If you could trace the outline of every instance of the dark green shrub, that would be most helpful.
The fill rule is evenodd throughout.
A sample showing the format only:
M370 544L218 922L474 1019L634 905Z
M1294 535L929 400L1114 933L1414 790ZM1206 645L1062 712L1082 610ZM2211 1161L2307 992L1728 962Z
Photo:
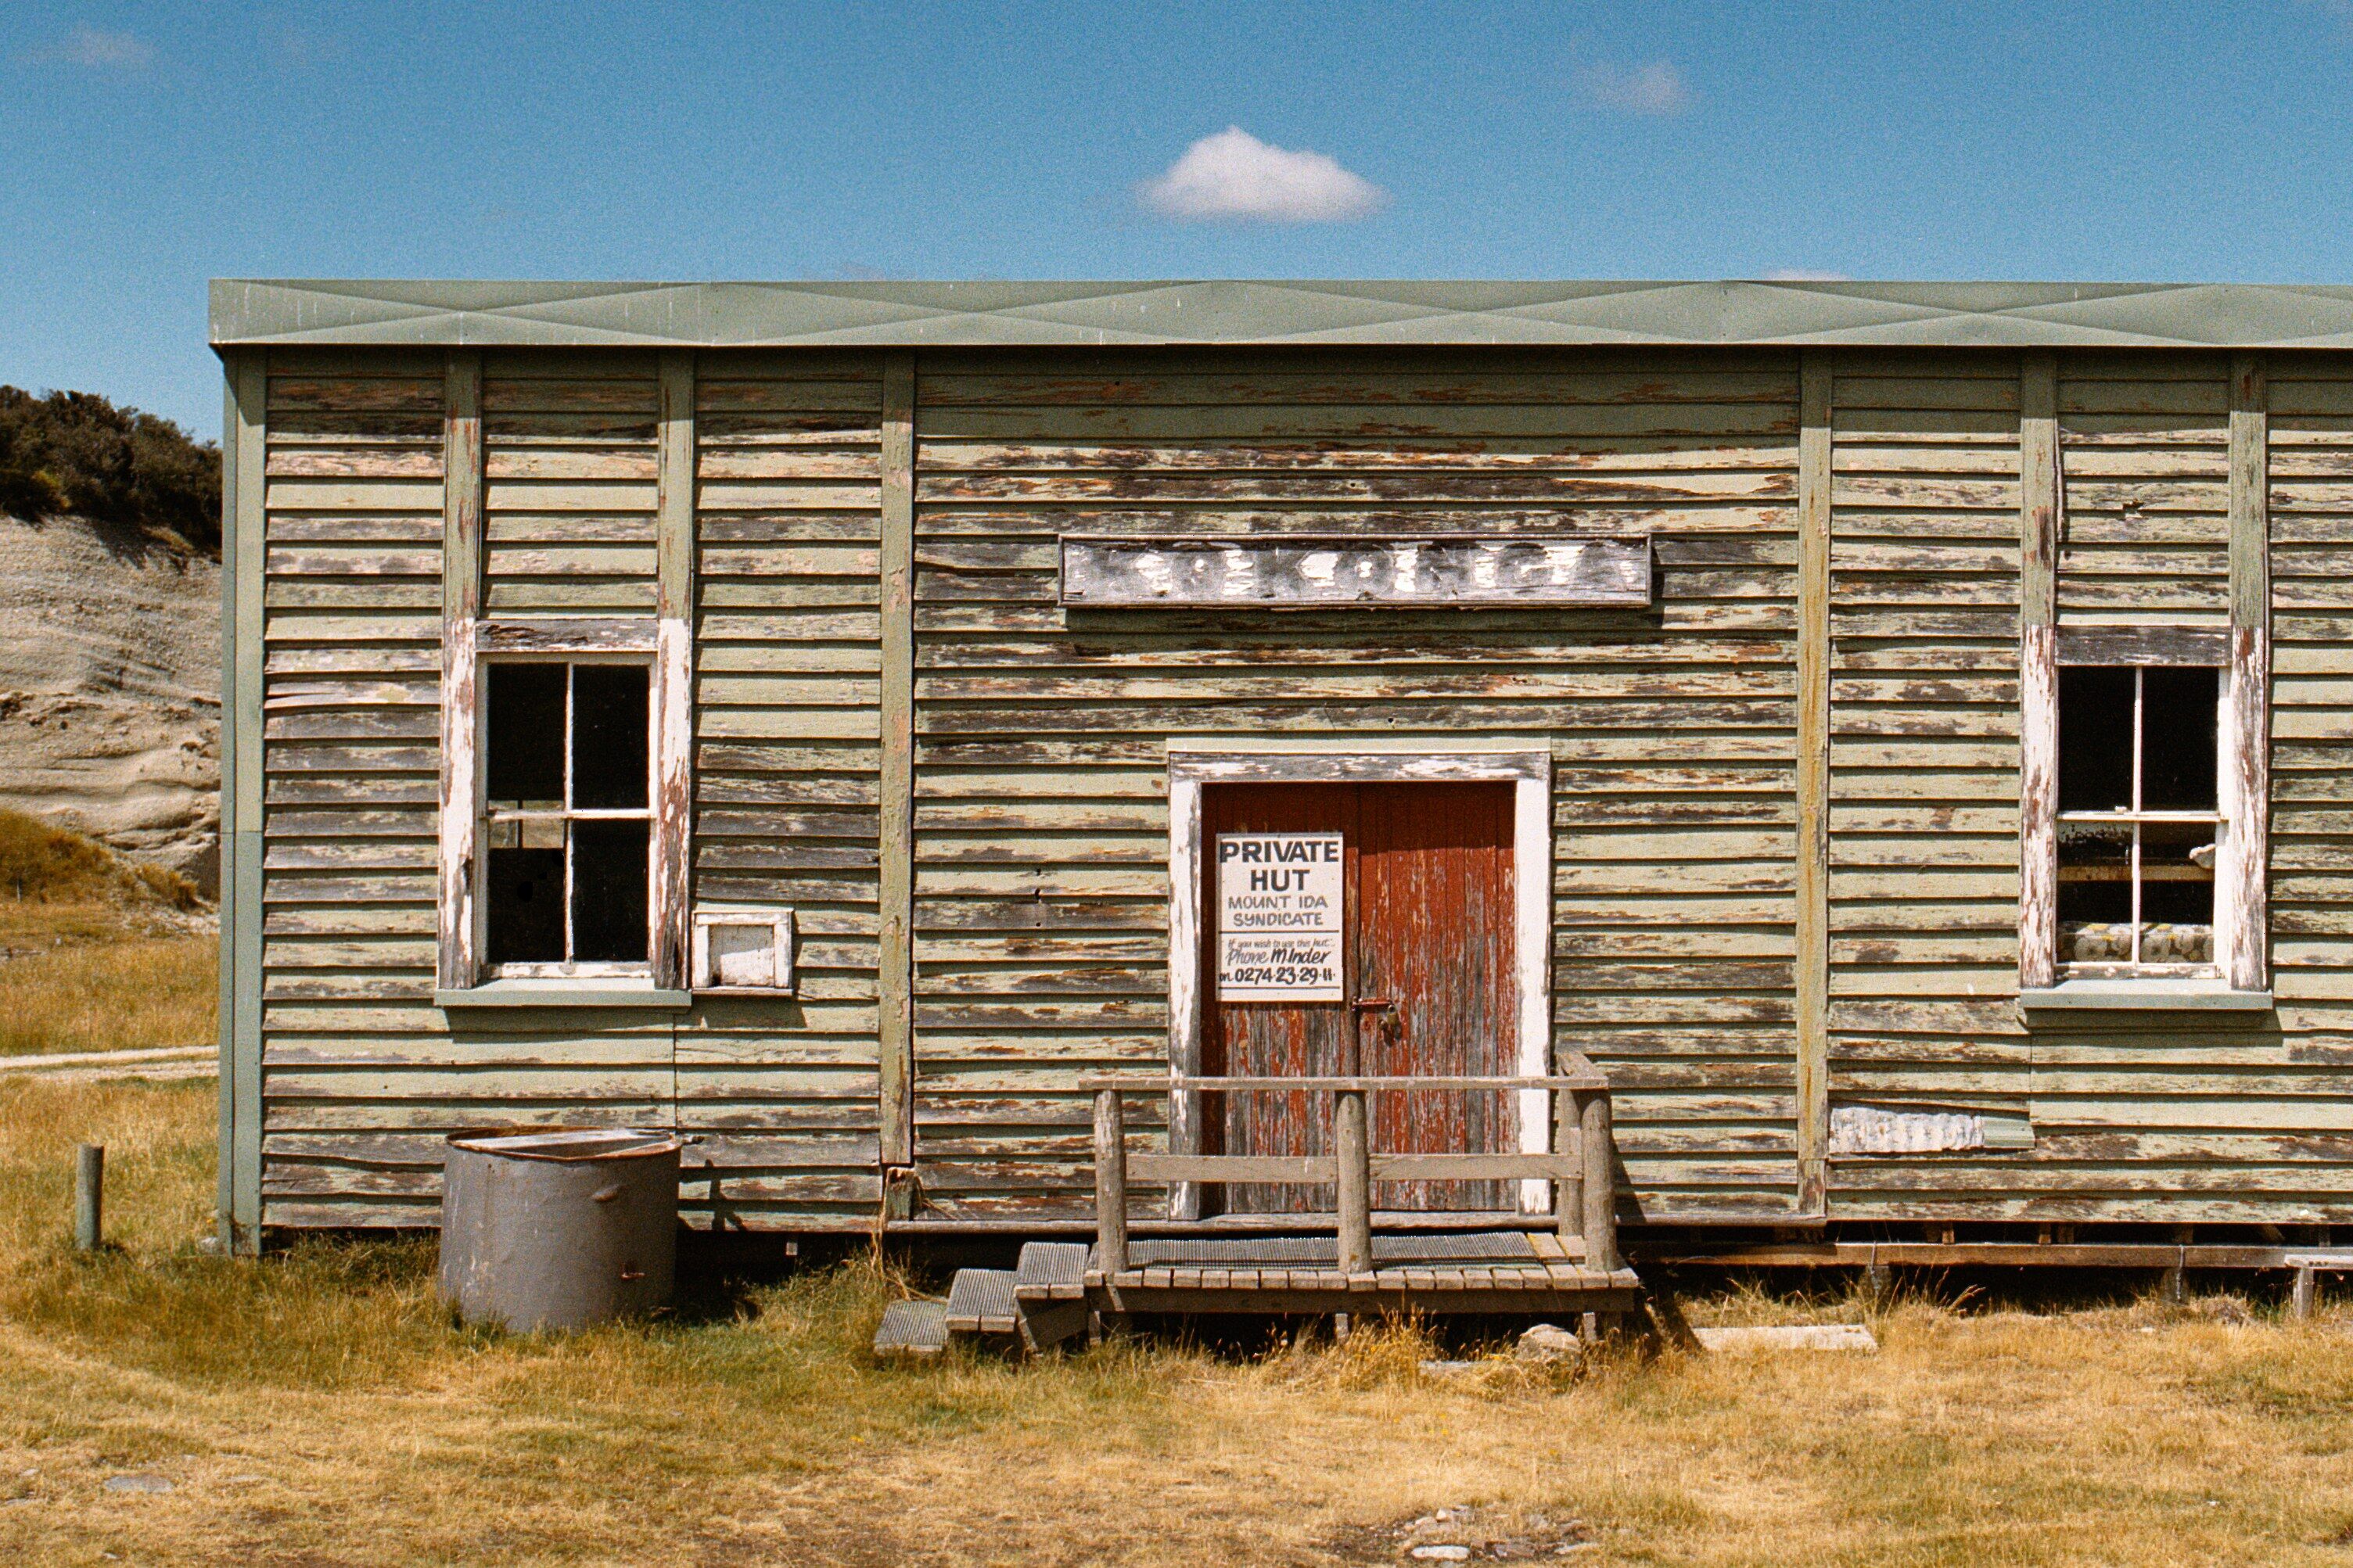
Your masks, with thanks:
M209 554L218 554L221 457L216 444L195 442L174 423L89 393L52 392L44 397L0 384L0 510L30 521L65 513L144 531L167 531Z

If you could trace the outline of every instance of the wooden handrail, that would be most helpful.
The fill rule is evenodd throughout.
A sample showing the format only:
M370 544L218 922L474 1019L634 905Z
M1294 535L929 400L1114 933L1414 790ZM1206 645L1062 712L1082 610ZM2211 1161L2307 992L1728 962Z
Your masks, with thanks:
M1249 1076L1218 1077L1175 1075L1150 1077L1092 1076L1080 1079L1080 1088L1094 1091L1113 1090L1123 1093L1165 1093L1174 1089L1190 1091L1291 1092L1305 1090L1359 1090L1368 1092L1409 1092L1449 1090L1608 1089L1608 1081L1598 1070L1568 1075L1410 1076L1394 1075L1319 1076Z
M1098 1266L1109 1276L1128 1267L1126 1191L1130 1168L1122 1096L1131 1093L1329 1091L1333 1097L1332 1152L1329 1157L1179 1154L1141 1156L1138 1173L1149 1180L1250 1181L1286 1180L1336 1186L1339 1262L1345 1272L1370 1269L1370 1193L1375 1179L1444 1181L1552 1178L1555 1224L1564 1240L1581 1240L1588 1268L1617 1268L1612 1106L1607 1079L1581 1054L1568 1053L1573 1073L1551 1076L1216 1078L1174 1075L1160 1078L1096 1077L1081 1080L1093 1093ZM1369 1148L1368 1099L1375 1093L1448 1090L1547 1090L1554 1100L1548 1153L1373 1155Z

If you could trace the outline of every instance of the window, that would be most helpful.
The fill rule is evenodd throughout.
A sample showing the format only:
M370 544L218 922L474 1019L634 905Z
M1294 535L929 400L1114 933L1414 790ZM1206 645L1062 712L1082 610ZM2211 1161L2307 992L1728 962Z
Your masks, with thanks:
M649 969L649 904L651 834L649 668L643 662L495 661L484 666L484 958L495 976L522 977L643 973Z
M2216 974L2216 866L2226 824L2220 795L2221 670L2211 666L2084 666L2063 667L2058 673L2057 921L2059 963L2074 976Z

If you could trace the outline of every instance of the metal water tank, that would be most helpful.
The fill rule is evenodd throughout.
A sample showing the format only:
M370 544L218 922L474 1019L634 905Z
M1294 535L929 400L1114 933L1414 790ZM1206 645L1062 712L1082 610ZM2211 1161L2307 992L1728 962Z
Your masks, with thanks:
M656 1310L670 1299L675 1261L680 1142L670 1132L626 1129L533 1128L472 1131L451 1134L446 1142L438 1292L469 1322L491 1322L516 1331L575 1329Z

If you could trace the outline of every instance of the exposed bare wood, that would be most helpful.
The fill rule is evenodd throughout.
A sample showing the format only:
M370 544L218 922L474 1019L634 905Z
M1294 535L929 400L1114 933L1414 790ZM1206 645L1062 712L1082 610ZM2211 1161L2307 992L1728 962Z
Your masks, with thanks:
M1581 1115L1574 1092L1555 1089L1550 1094L1552 1149L1557 1154L1579 1156L1570 1170L1553 1183L1553 1211L1560 1241L1583 1248L1585 1218L1585 1175L1579 1143L1581 1136Z
M1168 942L1168 1058L1173 1079L1181 1080L1199 1072L1205 1018L1200 962L1204 893L1200 782L1172 763L1166 783L1169 840ZM1172 1087L1167 1111L1169 1149L1179 1153L1198 1152L1202 1143L1199 1118L1200 1097L1197 1092ZM1189 1183L1172 1184L1168 1198L1170 1218L1188 1219L1199 1216L1199 1193Z
M1595 1268L1612 1269L1619 1267L1616 1209L1616 1161L1610 1094L1606 1090L1578 1090L1579 1152L1583 1157L1585 1213L1583 1230L1588 1259Z
M2222 666L2230 663L2230 634L2226 628L2178 626L2066 626L2056 628L2055 662L2059 665Z
M2021 798L2019 984L2021 989L2045 989L2055 983L2057 958L2057 564L2064 490L2058 426L2058 370L2056 354L2034 350L2021 357L2020 383L2020 586L2019 590Z
M881 689L880 846L878 989L881 1148L885 1165L911 1163L914 1158L913 1115L914 1034L913 973L914 580L914 427L916 370L913 353L900 352L885 355L882 389L880 584Z
M659 645L659 622L648 617L551 616L533 619L501 618L476 622L476 646L478 653L504 655L629 653L649 654L656 652Z
M1409 539L1297 535L1250 540L1063 536L1060 549L1060 599L1071 607L1250 607L1262 609L1303 609L1337 605L1647 607L1653 598L1649 538L1560 532L1550 535L1460 536L1435 534Z
M481 363L477 351L452 351L447 357L443 409L444 478L438 878L439 939L436 982L441 990L462 990L476 981L479 916L476 899L480 807L477 747L479 719L477 626L483 603Z
M2055 984L2058 943L2057 895L2058 699L2055 627L2044 623L2021 627L2021 827L2019 910L2020 948L2019 984L2021 990L2045 989Z
M1823 1212L1828 1198L1823 1160L1828 1135L1830 693L1833 363L1822 351L1808 351L1800 356L1798 622L1796 631L1796 722L1795 968L1798 1207L1809 1214Z
M1335 1093L1333 1143L1337 1178L1339 1268L1345 1272L1357 1273L1372 1267L1370 1210L1371 1184L1366 1100L1363 1090L1344 1088Z
M657 638L653 679L654 785L649 898L649 946L655 986L673 989L684 983L689 939L690 873L693 814L692 769L695 638L696 490L695 354L672 349L660 354L656 511L658 533Z
M1104 1088L1095 1093L1093 1131L1097 1268L1114 1275L1127 1268L1127 1172L1123 1105L1118 1090Z
M2272 656L2269 472L2269 398L2264 363L2258 355L2239 355L2232 360L2230 424L2230 565L2232 613L2226 782L2227 858L2218 878L2218 934L2227 950L2218 957L2232 987L2258 992L2269 984Z

